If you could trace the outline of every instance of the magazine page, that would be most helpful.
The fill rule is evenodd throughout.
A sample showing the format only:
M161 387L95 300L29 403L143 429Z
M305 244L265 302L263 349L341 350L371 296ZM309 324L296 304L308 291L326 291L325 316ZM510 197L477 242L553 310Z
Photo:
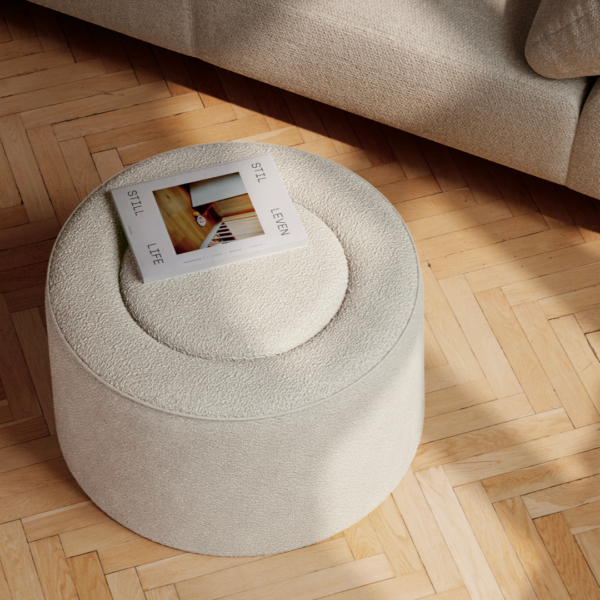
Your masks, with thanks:
M110 190L144 283L149 283L176 276L307 245L307 237L271 156L267 154Z

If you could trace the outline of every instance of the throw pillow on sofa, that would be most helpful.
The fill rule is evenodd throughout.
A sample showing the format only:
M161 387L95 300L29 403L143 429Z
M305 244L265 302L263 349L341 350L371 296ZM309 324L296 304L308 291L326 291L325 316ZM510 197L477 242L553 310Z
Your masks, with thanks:
M527 39L525 52L528 63L539 74L549 78L560 79L596 75L600 75L600 2L596 0L542 0L535 17Z

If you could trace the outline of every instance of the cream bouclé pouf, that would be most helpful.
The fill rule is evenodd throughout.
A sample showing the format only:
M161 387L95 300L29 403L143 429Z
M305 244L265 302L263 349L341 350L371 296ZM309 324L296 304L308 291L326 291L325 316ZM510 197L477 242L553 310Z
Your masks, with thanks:
M316 543L355 523L381 503L400 481L416 451L422 429L424 401L422 285L415 246L402 219L382 195L360 177L328 160L291 148L252 143L222 143L185 148L162 154L124 170L94 191L73 214L60 233L51 258L47 290L48 329L58 435L67 464L84 491L110 517L146 538L183 550L212 555L239 556L276 553ZM109 189L264 153L271 153L307 232L309 246L143 286L111 200Z

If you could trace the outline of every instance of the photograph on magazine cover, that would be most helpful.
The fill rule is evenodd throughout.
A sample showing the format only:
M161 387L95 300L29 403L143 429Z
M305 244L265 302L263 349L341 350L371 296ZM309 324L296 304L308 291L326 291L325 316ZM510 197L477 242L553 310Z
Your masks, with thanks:
M246 189L240 172L152 191L176 253L181 254L262 235L264 232L251 199Z

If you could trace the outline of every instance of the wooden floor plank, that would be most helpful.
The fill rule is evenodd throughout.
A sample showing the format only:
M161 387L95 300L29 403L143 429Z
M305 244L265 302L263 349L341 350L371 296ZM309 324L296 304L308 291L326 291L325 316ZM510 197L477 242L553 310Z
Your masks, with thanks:
M94 41L87 23L79 19L63 13L58 13L59 22L67 40L69 47L78 63L85 62L98 58L100 55Z
M492 502L498 501L548 488L593 475L600 474L600 449L586 450L595 441L588 439L584 439L583 444L574 451L572 455L544 463L536 466L523 468L483 480L482 482Z
M527 416L533 414L534 412L525 394L520 394L515 396L500 399L425 419L422 436L420 443L423 444L491 426Z
M484 379L484 374L463 332L439 283L429 267L422 264L422 274L425 293L429 299L425 309L425 316L457 379L457 383L464 383Z
M74 582L58 536L53 536L31 543L30 548L46 600L78 600Z
M31 73L0 79L0 97L15 95L51 87L57 85L84 80L89 78L96 77L107 74L101 59L97 59L83 63L73 63L45 69Z
M62 153L51 126L47 125L42 127L28 130L28 135L45 184L49 194L56 215L60 223L64 224L67 219L80 202L80 198L77 193Z
M350 527L344 530L344 536L352 553L354 559L359 559L380 554L384 552L379 539L369 515L368 515Z
M151 45L141 40L125 35L121 35L122 42L140 85L162 80L163 76L159 66L153 54Z
M76 138L60 142L59 146L66 165L71 177L75 189L76 195L80 201L90 194L93 190L101 184L100 178L84 138ZM73 197L73 203L76 206L68 206L72 211L77 205Z
M62 454L56 436L47 436L39 439L0 449L0 473L5 473L13 470L47 461L62 456Z
M38 37L29 37L24 39L15 39L12 41L4 43L0 46L0 61L4 61L15 58L42 52L42 47Z
M408 222L440 215L462 209L476 206L476 202L471 192L468 188L462 188L460 189L431 195L413 200L408 200L395 204L395 207L406 223Z
M131 70L131 64L123 47L121 39L118 33L106 29L93 24L89 24L89 28L92 33L92 36L108 73L113 73Z
M475 295L491 327L519 382L536 412L542 412L556 408L562 405L547 375L501 289L497 288L483 291Z
M46 125L61 124L56 126L56 132L63 139L83 136L87 131L88 123L95 123L100 120L103 113L169 98L170 94L165 83L161 81L145 85L130 87L106 93L101 93L80 99L67 101L50 106L27 111L21 113L21 118L26 129L41 127ZM131 120L138 113L134 112L124 124L131 124ZM115 118L122 113L114 113Z
M568 224L572 224L573 220L564 206L559 197L555 186L550 182L541 179L528 174L522 174L521 177L550 228L555 228L562 227Z
M349 113L349 120L361 144L373 166L376 167L396 162L395 154L384 135L379 125L373 121L357 115Z
M41 513L22 519L23 525L29 542L48 537L57 535L87 527L109 520L109 517L104 513L90 501L86 501Z
M19 519L84 501L87 497L73 479L37 488L29 492L14 495L0 500L0 523Z
M600 590L577 544L571 535L563 516L559 514L555 514L535 520L535 524L564 583L570 595L573 600L600 600Z
M457 472L456 478L461 477L462 472L469 473L472 469L477 471L478 463L478 455L514 448L520 444L535 440L573 429L571 422L563 409L556 409L547 412L488 427L484 429L459 435L420 446L412 463L413 469L420 470L450 463L454 463L447 468ZM490 476L490 474L475 479L454 483L458 485Z
M523 183L518 172L511 168L488 161L484 161L488 171L492 177L502 196L509 206L514 216L518 216L530 212L538 210L529 192Z
M426 394L425 403L425 418L433 417L473 406L494 400L496 397L494 393L486 379L482 379L442 390Z
M418 241L484 224L493 222L508 218L512 216L505 202L501 200L485 206L478 205L453 211L439 215L427 217L409 222L409 230L414 240Z
M217 141L228 141L264 132L269 130L265 119L261 114L236 121L227 122L206 126L183 133L171 135L119 148L119 153L124 164L129 165L162 152L190 145L206 143ZM199 112L204 112L211 110L207 108Z
M527 234L525 238L519 238L491 244L492 245L462 251L452 255L433 259L429 261L433 271L438 278L442 279L501 264L547 252L554 251L584 242L578 229L573 226L544 231L536 234Z
M117 150L116 149L112 149L93 154L92 156L97 170L102 182L106 181L123 170L124 168Z
M54 132L59 141L98 134L103 132L116 130L120 127L132 127L137 124L160 119L202 109L203 107L196 92L172 98L168 94L168 90L163 82L157 82L125 90L115 98L115 94L100 97L96 99L96 113L71 120L63 120L64 114L59 117L62 121L54 125ZM129 141L136 141L134 136L128 137L142 128L125 130L123 139ZM100 142L97 146L92 145L92 151L97 153L102 146ZM118 146L119 137L115 141ZM103 105L99 111L97 107Z
M377 187L378 189L391 203L395 204L421 197L426 197L440 192L441 191L437 181L433 175L424 175L419 177L396 182Z
M539 213L531 213L517 217L510 218L470 228L468 237L462 231L439 235L434 238L421 241L416 243L419 254L421 260L435 259L497 244L501 242L514 239L544 231L547 227Z
M105 75L84 80L55 86L45 90L38 90L0 99L0 115L9 115L19 112L30 111L44 107L48 107L79 99L87 98L108 92L120 90L138 85L133 71L123 71L117 73Z
M600 284L592 287L586 287L581 289L540 300L539 305L545 314L547 319L553 319L570 314L587 310L600 306Z
M514 598L520 600L538 600L529 580L501 523L481 483L476 482L455 488L455 492L472 529L481 547L485 557L505 598Z
M590 346L574 315L568 315L551 321L552 326L568 357L590 397L596 408L600 413L600 363L596 355Z
M395 575L385 555L381 554L349 563L269 584L256 589L238 593L225 597L231 600L274 600L282 598L293 600L313 600L387 579L391 578ZM183 584L177 584L178 591Z
M6 60L0 62L0 80L57 68L62 66L74 64L74 59L70 48L61 48L52 51Z
M277 555L255 562L243 564L226 570L183 581L176 584L180 600L215 600L219 598L232 596L267 586L293 578L299 577L349 563L353 565L353 556L345 539L341 538L294 551Z
M575 242L576 245L535 255L521 260L513 261L495 266L474 271L465 275L474 293L493 288L508 286L533 279L596 262L600 246L600 242L593 242L585 244Z
M467 185L463 177L454 160L449 148L427 139L418 137L417 142L421 150L440 186L443 192L464 187Z
M423 566L416 549L392 496L389 496L369 515L383 549L389 560L397 576L405 575L422 570Z
M67 557L75 556L88 553L92 551L96 551L130 541L139 539L138 535L113 520L104 520L96 524L61 533L60 538Z
M19 469L0 474L0 498L22 493L60 481L68 481L73 479L63 458L57 458Z
M463 581L429 505L418 482L412 470L409 469L393 493L393 497L405 521L421 559L436 591L441 592L462 587Z
M571 428L561 408L517 421L512 423L516 425L530 420L532 422L543 417L547 424L545 428L539 431L528 440L521 438L523 441L514 440L514 445L506 444L504 447L446 465L445 469L453 485L460 485L521 469L539 464L548 460L554 460L575 454L583 449L598 447L597 437L598 425L596 424L576 429Z
M575 313L575 316L583 332L587 334L593 332L600 330L600 307L594 308Z
M520 394L523 390L515 374L506 357L468 283L462 274L454 277L438 281L464 333L471 348L497 398L504 398Z
M600 581L600 528L581 533L574 536L586 559L589 566L597 581Z
M9 3L4 3L2 9L4 18L8 26L13 40L29 38L36 36L36 32L27 9L26 3L22 0L14 0Z
M415 178L431 174L431 170L416 142L415 136L397 129L384 125L383 124L382 129L391 146L394 153L404 172L409 179Z
M582 506L567 510L561 513L564 517L567 524L574 535L580 533L596 529L600 527L600 500L592 503L582 505Z
M475 156L458 150L453 150L451 153L468 187L470 188L478 203L482 204L495 202L503 197L501 193L498 189L493 179L487 171L484 159Z
M8 399L14 419L27 419L40 414L41 410L32 380L10 315L8 306L4 295L0 294L0 336L2 340L0 347L0 378Z
M513 307L515 314L521 325L560 399L575 427L579 427L600 421L600 416L586 391L547 319L540 304L536 302L532 302Z
M235 114L229 104L222 104L204 109L199 107L199 97L195 94L185 96L175 99L164 99L140 108L136 107L134 111L127 109L122 109L115 114L118 123L121 115L124 122L129 122L129 112L139 112L139 120L134 118L132 124L115 128L105 131L111 120L111 113L93 118L92 125L102 132L87 135L85 139L91 152L94 153L116 147L127 146L187 132L193 130L234 120ZM168 116L156 118L155 114L160 115L163 110Z
M427 370L449 364L427 320L424 318L424 336L425 350L424 354L425 366L425 370Z
M13 599L44 600L44 595L34 563L20 521L14 521L0 525L0 558L8 584Z
M59 23L56 12L37 4L28 3L28 10L33 22L37 34L45 52L56 48L67 46L67 42Z
M110 573L158 561L178 555L183 554L183 551L158 544L144 538L140 538L132 541L102 549L98 553L103 569L104 573Z
M516 552L539 599L556 600L570 600L570 596L540 536L523 503L519 498L498 502L494 506L499 518Z
M80 600L113 600L105 578L101 569L97 554L93 552L70 558L68 561L74 580L78 595Z
M182 55L167 49L153 46L153 52L156 59L162 72L162 75L167 84L172 96L179 96L184 94L195 93L196 89L192 78L187 69Z
M185 56L184 61L204 106L208 107L228 101L227 95L219 78L214 67L208 63L197 58Z
M600 500L600 475L574 481L561 485L522 496L524 502L530 515L534 519L556 513Z
M107 582L112 596L112 600L145 600L145 596L135 569L131 568L107 576Z
M215 557L197 554L183 554L139 566L137 569L144 591L156 588L178 583L186 580L221 571L259 560L264 557L238 557L234 558L222 557Z
M573 268L541 277L504 286L502 289L509 303L515 305L542 299L600 284L600 261Z
M54 217L54 211L28 138L19 115L13 115L0 118L0 138L7 156L13 174L30 221L40 221Z
M458 569L473 600L503 600L503 595L484 555L442 467L437 467L416 473L416 476L457 565Z

